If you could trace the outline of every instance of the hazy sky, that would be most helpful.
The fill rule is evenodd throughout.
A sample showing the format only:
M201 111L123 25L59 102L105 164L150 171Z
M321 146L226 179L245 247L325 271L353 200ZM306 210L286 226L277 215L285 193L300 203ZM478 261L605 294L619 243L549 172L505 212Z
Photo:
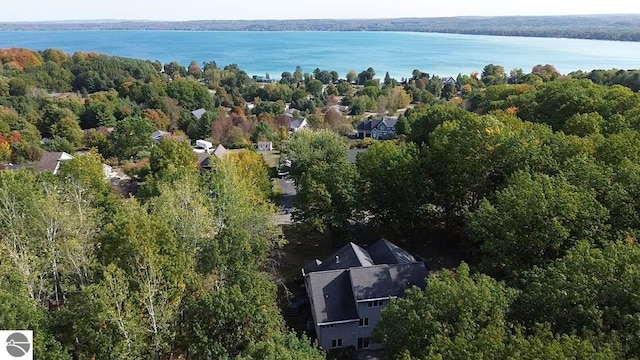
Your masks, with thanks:
M248 19L364 18L427 17L454 16L533 15L640 13L640 0L584 0L580 1L554 0L521 1L515 0L465 0L443 1L415 0L240 0L233 1L207 0L168 1L148 0L25 0L25 2L17 1L6 1L2 6L0 12L0 21L29 21L95 19L146 19L151 20Z

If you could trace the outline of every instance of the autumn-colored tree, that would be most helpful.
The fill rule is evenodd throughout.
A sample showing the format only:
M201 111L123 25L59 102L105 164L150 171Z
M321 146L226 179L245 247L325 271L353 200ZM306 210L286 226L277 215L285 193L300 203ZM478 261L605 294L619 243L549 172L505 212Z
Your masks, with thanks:
M167 115L163 111L159 109L145 109L144 114L145 118L155 125L156 128L160 130L166 130L169 128L171 121Z
M7 64L19 70L23 70L24 68L31 67L39 66L42 64L42 60L38 54L30 50L17 48L13 48L9 49L0 49L0 64Z
M192 76L197 79L199 79L202 77L203 73L202 69L201 68L195 61L191 61L191 62L188 68L188 74Z

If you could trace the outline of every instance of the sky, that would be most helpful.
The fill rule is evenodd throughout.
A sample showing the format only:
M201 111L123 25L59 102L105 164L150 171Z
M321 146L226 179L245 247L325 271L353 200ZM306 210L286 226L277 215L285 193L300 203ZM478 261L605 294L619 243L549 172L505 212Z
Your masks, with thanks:
M189 20L311 19L386 18L411 17L488 16L515 15L547 15L640 13L640 0L584 0L580 1L554 0L521 1L515 0L458 0L452 1L406 0L245 0L235 1L205 0L194 0L173 2L154 0L26 0L24 1L7 1L2 5L0 13L0 22L111 19L180 21Z

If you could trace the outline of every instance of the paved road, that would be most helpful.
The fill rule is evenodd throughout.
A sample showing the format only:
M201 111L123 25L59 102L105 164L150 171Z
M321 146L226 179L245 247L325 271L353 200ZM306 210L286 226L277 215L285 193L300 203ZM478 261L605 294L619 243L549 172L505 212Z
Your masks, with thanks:
M296 190L293 181L287 178L280 178L279 183L284 190L283 197L282 195L278 204L281 208L276 217L276 224L281 225L291 224L291 216L290 212L293 207L293 202L296 194ZM285 209L289 209L289 213L286 213Z

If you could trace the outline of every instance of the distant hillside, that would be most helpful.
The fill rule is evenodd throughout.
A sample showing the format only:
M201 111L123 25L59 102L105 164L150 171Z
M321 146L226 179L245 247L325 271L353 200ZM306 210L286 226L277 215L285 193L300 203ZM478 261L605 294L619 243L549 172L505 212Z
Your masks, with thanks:
M0 30L160 30L206 30L229 31L394 31L451 33L485 35L581 38L626 41L640 41L640 14L626 15L550 16L459 17L433 18L367 19L335 20L217 20L170 22L160 21L121 21L115 20L93 21L40 22L0 23Z

